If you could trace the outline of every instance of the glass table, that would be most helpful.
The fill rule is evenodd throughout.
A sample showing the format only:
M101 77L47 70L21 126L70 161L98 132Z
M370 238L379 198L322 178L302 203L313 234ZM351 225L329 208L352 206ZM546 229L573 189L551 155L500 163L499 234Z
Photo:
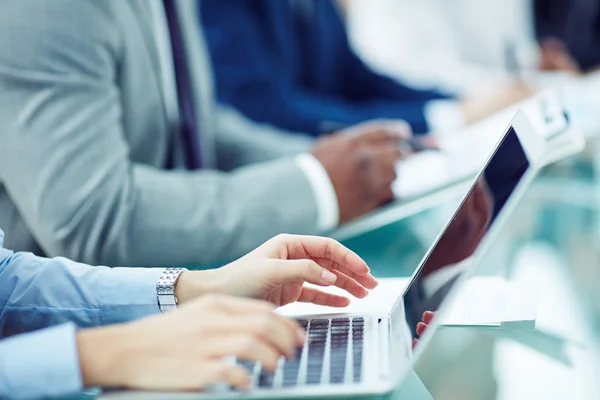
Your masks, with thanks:
M545 168L513 213L489 252L481 260L478 273L486 275L498 274L514 280L526 278L539 280L540 298L535 329L510 329L454 327L441 327L434 332L412 370L394 392L377 398L406 399L529 399L600 398L600 382L597 378L600 362L597 340L600 335L600 236L597 201L600 188L597 184L596 141L591 141L586 152ZM391 219L376 229L342 241L366 260L377 277L409 277L460 201L458 196L450 196L447 201L400 220Z
M598 169L593 156L597 143L593 139L584 153L547 167L537 179L511 216L491 250L480 260L479 274L499 274L512 280L533 279L539 282L540 289L538 311L535 329L522 329L443 327L436 331L404 383L392 394L382 397L398 399L514 399L527 398L562 399L566 398L591 399L600 398L600 383L596 375L600 368L600 354L596 345L600 329L600 253L596 175ZM409 276L453 210L455 205L443 205L344 242L369 261L376 276Z

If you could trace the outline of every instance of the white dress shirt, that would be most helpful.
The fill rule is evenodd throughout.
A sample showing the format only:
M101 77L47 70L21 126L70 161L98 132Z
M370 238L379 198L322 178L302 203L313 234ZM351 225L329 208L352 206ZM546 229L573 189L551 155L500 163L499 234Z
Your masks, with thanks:
M317 159L309 153L299 155L296 159L298 167L303 171L312 189L317 204L318 214L317 228L323 232L333 229L339 224L339 207L336 193L332 183L325 169ZM156 44L160 59L163 90L165 97L167 117L173 127L178 126L179 114L177 103L177 93L172 51L167 22L161 0L150 0L152 10ZM184 156L181 154L174 154L176 160Z

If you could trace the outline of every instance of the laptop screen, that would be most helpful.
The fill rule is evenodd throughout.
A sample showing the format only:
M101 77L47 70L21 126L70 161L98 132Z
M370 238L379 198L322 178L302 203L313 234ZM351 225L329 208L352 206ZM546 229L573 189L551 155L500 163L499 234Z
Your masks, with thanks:
M526 172L530 165L524 150L515 131L511 126L488 163L483 169L451 220L414 276L406 289L403 299L394 306L392 317L393 323L401 323L406 320L405 333L410 330L412 338L416 337L415 329L425 311L436 312L460 276L469 270L469 260L485 236L497 216Z

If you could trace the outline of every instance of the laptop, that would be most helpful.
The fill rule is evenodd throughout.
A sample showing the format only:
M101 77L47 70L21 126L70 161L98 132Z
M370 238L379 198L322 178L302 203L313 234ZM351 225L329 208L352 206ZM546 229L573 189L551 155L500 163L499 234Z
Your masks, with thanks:
M413 348L413 340L417 338L416 327L424 311L437 311L449 300L449 295L473 269L477 255L493 243L498 231L542 166L546 145L542 137L533 127L523 112L518 112L475 179L452 217L422 260L404 290L399 292L391 307L387 307L385 312L349 313L304 316L297 319L306 331L308 339L293 360L280 360L279 368L274 374L261 368L259 364L233 360L249 370L253 378L252 390L239 392L223 387L214 387L210 392L169 394L169 398L211 397L216 398L242 397L246 398L323 397L342 397L388 393L397 386L406 372L412 368L415 357L426 343L422 341ZM443 281L434 292L427 290L427 282L433 278ZM430 336L437 326L436 320L427 330ZM135 393L120 394L129 398L136 397ZM119 397L119 393L112 393L107 397ZM136 393L146 398L150 393ZM164 399L165 393L155 394Z
M463 180L470 178L477 173L498 141L506 124L510 122L517 110L521 109L526 111L529 120L536 130L540 134L548 141L563 134L568 129L568 120L563 107L561 97L556 90L547 90L533 96L517 105L509 107L452 135L442 135L439 139L440 151L424 151L399 162L397 166L397 172L398 178L393 185L394 192L399 199L409 200L418 198ZM483 136L480 132L487 132Z

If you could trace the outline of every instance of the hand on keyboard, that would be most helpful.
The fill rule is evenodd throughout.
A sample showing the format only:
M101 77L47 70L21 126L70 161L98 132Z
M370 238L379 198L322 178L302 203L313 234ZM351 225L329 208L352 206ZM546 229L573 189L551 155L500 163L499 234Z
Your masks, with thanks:
M94 386L113 386L151 390L198 390L217 383L223 383L239 389L248 389L252 378L247 370L229 360L231 356L254 363L259 362L266 371L275 371L281 358L292 359L295 355L296 349L304 344L306 337L304 330L298 323L276 314L273 305L267 302L221 295L207 295L183 305L175 311L153 316L128 324L80 331L77 337L78 352L82 363L82 373L85 383ZM115 354L124 355L119 358Z
M242 366L252 374L254 385L261 389L274 388L287 388L308 385L358 383L363 379L363 356L365 317L338 317L333 319L321 318L306 320L302 319L298 321L308 334L306 344L297 349L297 356L292 359L281 361L277 372L270 371L255 363L239 360L238 365Z
M315 320L301 325L274 312L275 307L298 301L334 306L346 306L349 299L304 286L305 281L322 286L335 285L358 297L363 297L378 284L362 259L331 238L279 235L239 260L217 270L205 271L184 271L176 282L175 291L180 306L177 310L126 324L80 331L77 335L77 344L81 365L83 381L86 386L110 386L152 390L196 390L218 383L240 389L249 388L253 381L249 370L234 361L260 366L260 384L269 386L280 363L285 363L287 369L281 381L287 385L300 375L301 365L295 356L306 348L312 366L318 356L325 357L328 340L332 344L331 382L340 383L345 377L345 360L352 363L352 377L357 382L361 375L364 319L360 318L333 321L325 320ZM307 383L319 382L318 368L312 367L305 379ZM307 333L313 342L306 344ZM343 353L343 344L348 351ZM344 358L351 351L350 357Z
M285 235L279 235L244 257L224 267L214 271L211 286L216 287L218 292L266 300L277 306L281 306L298 301L336 307L345 307L351 301L345 297L321 291L312 287L304 286L306 282L320 286L329 286L334 285L345 290L354 297L363 298L367 296L368 290L377 287L377 282L371 274L367 265L360 257L333 239L320 237Z

